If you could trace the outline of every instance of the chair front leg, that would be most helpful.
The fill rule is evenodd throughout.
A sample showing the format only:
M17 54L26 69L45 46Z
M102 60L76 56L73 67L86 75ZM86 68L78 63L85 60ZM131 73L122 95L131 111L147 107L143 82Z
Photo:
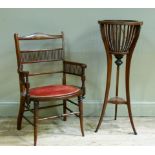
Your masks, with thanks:
M67 101L65 100L63 100L63 114L66 114L67 112L66 105L67 107ZM67 116L64 116L63 119L65 122L67 120Z
M25 97L21 96L23 97L20 97L20 104L18 116L17 121L17 130L21 130L21 127L23 115L25 107Z
M79 113L80 125L82 136L84 136L83 122L83 105L82 96L79 96L78 99L79 109Z
M37 139L38 125L38 114L39 102L38 101L34 101L34 146L38 145L37 144Z

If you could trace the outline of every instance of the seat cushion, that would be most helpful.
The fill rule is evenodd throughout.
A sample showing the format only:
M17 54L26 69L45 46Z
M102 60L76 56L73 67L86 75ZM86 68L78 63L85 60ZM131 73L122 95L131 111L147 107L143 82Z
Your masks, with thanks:
M33 88L30 89L30 96L35 97L60 97L62 96L74 94L78 92L79 90L80 92L80 89L74 86L66 85L48 85L50 86L45 86Z

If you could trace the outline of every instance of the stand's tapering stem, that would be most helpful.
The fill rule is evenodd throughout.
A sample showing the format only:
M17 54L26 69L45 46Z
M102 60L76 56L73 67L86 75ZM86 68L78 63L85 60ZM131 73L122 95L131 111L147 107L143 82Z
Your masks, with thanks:
M116 75L116 97L118 97L119 89L119 75L120 69L120 65L123 63L121 59L124 57L121 55L117 56L115 56L117 60L115 62L116 66L117 64ZM117 118L118 104L115 104L115 119L114 117L115 121Z

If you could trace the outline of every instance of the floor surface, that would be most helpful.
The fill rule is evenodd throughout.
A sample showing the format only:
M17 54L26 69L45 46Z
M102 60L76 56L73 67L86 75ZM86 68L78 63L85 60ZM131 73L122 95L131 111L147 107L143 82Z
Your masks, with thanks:
M138 135L134 135L129 121L128 117L119 117L116 121L111 117L105 117L100 129L97 133L94 132L99 118L97 117L85 117L84 119L85 137L82 137L79 126L79 119L75 117L68 117L68 120L66 122L59 119L51 120L40 122L39 126L38 139L38 146L71 146L69 145L77 146L83 146L81 145L90 146L131 146L135 145L138 146L142 146L155 145L155 117L135 117L134 120ZM23 121L23 127L21 131L16 130L16 118L0 118L0 146L33 146L33 127L25 121Z

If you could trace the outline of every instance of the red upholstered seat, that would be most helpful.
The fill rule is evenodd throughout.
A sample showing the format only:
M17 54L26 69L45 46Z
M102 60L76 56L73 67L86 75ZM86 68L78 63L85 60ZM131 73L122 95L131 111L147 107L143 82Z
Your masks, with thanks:
M30 89L30 96L37 97L57 97L61 96L70 95L78 92L79 90L80 92L80 89L74 86L68 85L48 85L50 86L45 86L33 88Z

